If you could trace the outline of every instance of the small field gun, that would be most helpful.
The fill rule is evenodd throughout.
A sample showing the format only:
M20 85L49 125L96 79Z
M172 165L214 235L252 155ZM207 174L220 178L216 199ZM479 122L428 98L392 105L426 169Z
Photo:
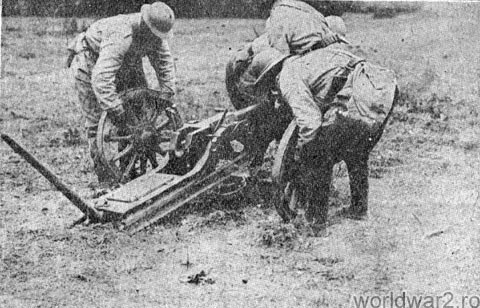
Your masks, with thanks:
M260 165L271 141L282 135L286 122L272 106L259 104L250 106L233 112L224 111L206 119L181 125L176 109L165 100L148 100L152 106L135 106L127 104L126 108L129 119L123 126L119 127L113 124L106 113L102 113L97 134L97 145L100 151L103 164L119 183L119 187L90 203L84 200L42 164L22 146L7 135L2 134L2 139L47 179L78 208L86 215L79 223L87 219L92 222L115 222L120 228L132 233L142 230L197 198L216 189L227 180L231 180L239 170Z

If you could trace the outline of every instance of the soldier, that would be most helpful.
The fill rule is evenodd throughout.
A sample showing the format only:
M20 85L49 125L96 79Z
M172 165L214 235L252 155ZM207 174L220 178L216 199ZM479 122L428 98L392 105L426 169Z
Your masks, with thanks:
M250 168L254 175L258 170L254 169L263 163L264 154L273 138L278 140L282 137L283 131L291 120L289 112L284 112L284 108L280 111L275 108L275 93L270 85L275 84L275 77L281 68L281 64L287 56L273 48L263 46L258 50L256 44L252 43L242 51L246 53L255 51L256 55L252 59L251 63L246 64L240 52L238 58L234 57L227 63L226 74L226 86L231 102L236 109L241 109L254 104L259 104L260 108L256 112L259 116L252 116L250 120L254 125L251 127L257 130L251 132L256 138L252 147L256 152ZM264 82L257 82L261 80Z
M312 51L303 55L291 57L284 61L282 69L278 77L278 85L283 101L290 106L299 130L297 173L286 192L306 209L305 218L316 231L323 229L327 221L328 201L333 165L341 160L345 161L349 174L351 194L351 205L345 212L350 218L361 219L367 214L368 204L368 162L369 154L382 135L383 130L393 108L398 92L394 73L387 69L371 64L349 52L337 49L333 45Z
M148 87L142 64L142 58L147 56L161 87L174 94L174 64L168 42L172 35L172 29L174 22L174 14L171 8L162 2L143 5L140 13L114 16L96 21L69 46L70 53L67 65L71 66L75 80L75 88L86 120L85 125L90 152L94 164L94 168L100 182L108 181L108 175L99 160L99 155L95 141L98 122L102 111L107 111L113 122L118 124L123 122L124 108L120 96L121 92L131 88Z
M316 3L312 1L284 0L278 0L273 5L270 16L266 23L266 32L240 50L231 58L227 65L226 76L226 84L230 99L236 108L240 109L252 104L255 99L252 95L252 79L248 71L255 56L263 50L274 48L286 56L302 54L337 43L349 43L345 38L346 28L342 18L335 16L330 16L326 18L318 11L306 2Z

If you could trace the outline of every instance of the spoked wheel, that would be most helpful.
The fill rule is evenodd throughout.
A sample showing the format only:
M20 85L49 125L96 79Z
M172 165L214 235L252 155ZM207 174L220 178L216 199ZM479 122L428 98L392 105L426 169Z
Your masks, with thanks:
M296 211L294 207L296 203L296 193L291 182L294 176L295 154L295 149L298 138L298 127L293 120L285 131L277 149L275 156L274 163L272 167L272 178L274 185L274 189L273 202L278 213L286 223L296 217Z
M182 123L179 114L169 101L158 97L156 91L145 89L135 91L147 91L135 96L124 98L125 122L115 125L105 111L102 113L97 133L97 146L99 150L101 162L111 175L112 179L116 182L124 183L144 174L150 170L164 166L168 161L168 150L172 133L181 127Z

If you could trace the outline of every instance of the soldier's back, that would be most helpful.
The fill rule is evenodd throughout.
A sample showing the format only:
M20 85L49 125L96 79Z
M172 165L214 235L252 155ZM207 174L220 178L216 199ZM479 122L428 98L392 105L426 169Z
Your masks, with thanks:
M132 14L123 14L101 19L95 22L90 26L86 32L86 38L88 42L93 49L98 52L103 42L114 39L115 40L123 40L127 39L132 36L133 32L133 25L140 20L140 13L134 13Z

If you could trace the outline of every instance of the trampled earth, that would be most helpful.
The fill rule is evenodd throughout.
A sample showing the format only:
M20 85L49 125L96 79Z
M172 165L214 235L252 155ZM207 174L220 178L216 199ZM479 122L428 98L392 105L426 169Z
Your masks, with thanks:
M371 158L369 218L364 221L354 221L335 215L339 209L348 205L348 180L343 166L337 167L334 193L331 199L330 224L326 237L313 237L289 224L282 224L274 209L260 198L223 202L212 197L204 198L152 229L132 236L119 232L110 224L66 228L82 214L4 143L0 143L0 307L354 307L359 296L380 296L390 308L389 295L442 296L440 304L453 297L451 304L464 306L476 307L475 296L480 298L480 116L479 67L480 3L424 4L423 9L391 18L375 19L369 14L345 14L352 52L397 71L402 100ZM65 36L66 25L62 19L30 18L2 18L2 62L0 130L17 138L86 199L91 200L96 190L90 183L95 182L82 131L82 121L69 73L63 68L67 41L73 36ZM172 48L176 61L178 87L177 104L186 120L201 119L214 114L216 108L230 108L224 85L224 67L230 55L262 30L262 20L219 19L215 20L179 20Z

